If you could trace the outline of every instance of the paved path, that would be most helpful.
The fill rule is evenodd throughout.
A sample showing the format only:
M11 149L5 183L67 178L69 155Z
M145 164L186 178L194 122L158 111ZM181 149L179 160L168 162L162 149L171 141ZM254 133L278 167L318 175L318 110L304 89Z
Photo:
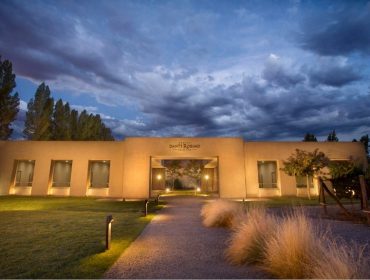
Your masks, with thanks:
M167 207L160 211L142 233L121 256L118 260L105 275L105 278L200 278L267 278L271 277L255 266L245 266L239 267L230 265L225 261L223 253L226 247L225 243L229 236L230 231L222 228L206 228L201 225L200 210L204 201L200 198L182 197L168 199Z

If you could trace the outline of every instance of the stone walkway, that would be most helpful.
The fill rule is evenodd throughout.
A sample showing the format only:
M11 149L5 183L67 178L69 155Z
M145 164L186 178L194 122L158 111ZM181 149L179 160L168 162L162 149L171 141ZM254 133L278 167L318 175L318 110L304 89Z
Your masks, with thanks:
M200 198L188 197L178 197L169 199L167 204L144 230L140 236L125 251L118 260L104 276L106 278L153 278L158 279L193 278L271 278L256 266L245 266L239 267L227 264L224 257L225 244L230 234L229 230L218 228L206 228L201 225L200 210L204 200Z

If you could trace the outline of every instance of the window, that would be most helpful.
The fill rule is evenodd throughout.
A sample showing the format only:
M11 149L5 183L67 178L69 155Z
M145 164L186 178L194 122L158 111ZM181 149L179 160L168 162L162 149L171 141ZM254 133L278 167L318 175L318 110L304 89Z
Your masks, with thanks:
M296 187L299 188L306 188L307 186L307 177L305 176L298 176L294 177L296 178ZM310 188L313 188L314 187L313 182L313 177L311 176L309 176L309 184Z
M89 161L89 181L90 179L89 186L92 188L108 188L109 186L109 179L110 165L110 161L104 160L100 161Z
M34 170L35 162L35 160L16 160L15 184L15 186L20 186L25 187L32 186Z
M70 160L52 160L52 166L51 164L52 172L52 187L70 187L71 174L72 166L72 161Z
M259 187L262 188L276 188L277 186L277 165L276 161L258 161L258 171Z

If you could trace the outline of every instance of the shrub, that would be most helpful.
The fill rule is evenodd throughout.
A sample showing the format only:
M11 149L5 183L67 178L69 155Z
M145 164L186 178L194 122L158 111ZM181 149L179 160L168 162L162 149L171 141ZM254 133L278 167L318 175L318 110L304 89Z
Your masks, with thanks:
M310 270L315 259L319 257L321 249L320 242L319 243L320 237L317 230L316 231L312 224L304 214L302 210L293 212L289 215L285 216L275 229L275 233L266 241L264 265L267 270L274 275L281 278L309 278Z
M234 220L242 214L242 208L240 204L233 202L220 199L216 200L208 203L203 206L201 211L201 215L203 219L203 224L208 227L227 227L231 228L235 222Z
M266 214L266 208L251 206L253 207L248 208L246 213L244 214L244 218L240 225L236 227L229 241L228 247L225 253L227 260L233 264L239 264L261 262L263 261L263 254L266 241L276 227L276 220L274 216Z
M354 243L350 245L347 244L342 241L340 243L336 240L325 238L325 246L322 246L320 257L314 260L312 267L311 278L334 279L369 279L370 273L368 269L370 266L369 259L363 255L365 246L360 246Z

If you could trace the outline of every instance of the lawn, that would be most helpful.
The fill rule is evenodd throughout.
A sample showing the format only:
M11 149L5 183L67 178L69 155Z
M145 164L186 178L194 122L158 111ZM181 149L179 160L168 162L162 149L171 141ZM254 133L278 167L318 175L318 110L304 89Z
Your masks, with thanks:
M267 207L271 207L294 206L319 206L318 197L313 197L310 199L306 198L308 197L284 196L286 197L275 197L267 199L259 200L253 200L251 201L247 200L246 203L258 204L262 204L266 206ZM336 203L333 199L327 196L326 197L326 203L330 205L335 205ZM351 200L349 199L340 199L341 203L346 204L350 204ZM352 201L354 204L358 204L361 202L358 200L353 199L355 200Z
M0 198L0 278L100 278L103 274L115 261L120 255L139 234L153 217L153 212L162 206L155 206L153 202L149 204L150 215L143 217L143 202L102 201L91 198L24 197L5 196ZM110 250L105 251L105 220L107 214L112 214L114 219L112 226L112 241Z

